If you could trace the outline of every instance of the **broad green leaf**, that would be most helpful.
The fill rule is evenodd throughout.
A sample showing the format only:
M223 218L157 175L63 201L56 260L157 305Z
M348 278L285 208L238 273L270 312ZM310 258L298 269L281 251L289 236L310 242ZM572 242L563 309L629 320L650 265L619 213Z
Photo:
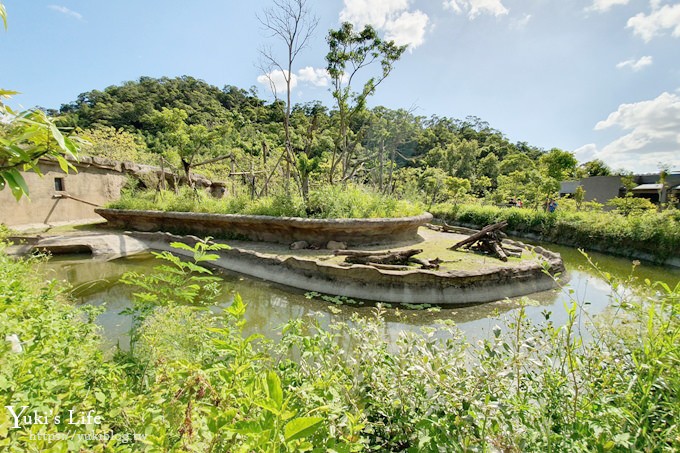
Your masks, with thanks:
M56 156L58 163L61 169L64 173L68 173L69 171L69 165L67 161L61 156Z
M29 191L24 179L21 175L17 170L12 169L3 172L2 175L5 179L9 185L13 195L18 202L23 195L28 197Z
M53 137L57 142L59 146L62 150L67 150L64 139L63 135L53 123L49 122L49 126L51 133Z
M323 418L321 417L299 417L287 423L284 429L284 434L286 442L310 436L319 428Z
M270 412L274 415L278 417L280 415L280 411L276 404L273 400L269 399L267 399L267 400L255 402L256 405Z
M283 401L283 393L279 376L275 372L270 370L267 374L267 387L269 396L276 404L279 409L281 408Z

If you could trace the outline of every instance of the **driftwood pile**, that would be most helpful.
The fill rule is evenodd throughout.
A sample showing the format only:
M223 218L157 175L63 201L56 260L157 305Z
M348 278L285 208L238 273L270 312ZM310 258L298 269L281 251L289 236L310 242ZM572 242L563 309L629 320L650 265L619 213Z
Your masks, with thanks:
M432 260L428 260L420 258L416 258L413 256L422 253L423 249L411 249L400 251L367 251L345 250L338 250L334 251L334 255L339 256L346 256L345 263L352 264L362 264L386 270L407 270L409 264L414 263L420 265L422 269L438 269L440 265L443 261L438 258Z
M498 223L486 226L480 231L457 243L448 249L452 250L456 250L460 248L468 248L475 251L495 256L502 261L508 261L508 256L521 257L522 251L520 248L512 247L502 243L502 229L507 226L507 221L503 221Z

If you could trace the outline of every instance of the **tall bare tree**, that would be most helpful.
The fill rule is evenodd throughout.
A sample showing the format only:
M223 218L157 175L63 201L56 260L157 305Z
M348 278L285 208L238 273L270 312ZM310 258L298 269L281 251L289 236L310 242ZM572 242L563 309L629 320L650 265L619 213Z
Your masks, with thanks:
M298 55L308 44L318 24L318 18L310 12L306 0L273 0L273 6L266 8L258 18L261 24L270 35L269 37L284 45L284 53L276 52L271 45L263 47L260 51L261 62L260 68L268 78L272 92L278 100L279 87L277 87L274 74L278 73L282 75L286 85L286 97L284 111L285 155L288 171L292 168L299 189L301 190L301 179L296 166L296 157L292 149L291 140L290 119L292 106L291 99L292 82L294 77L293 66Z

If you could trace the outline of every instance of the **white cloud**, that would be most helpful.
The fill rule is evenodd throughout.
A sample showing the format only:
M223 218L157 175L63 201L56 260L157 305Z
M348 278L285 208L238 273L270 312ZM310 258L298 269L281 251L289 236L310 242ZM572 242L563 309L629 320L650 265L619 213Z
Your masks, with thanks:
M340 13L340 20L344 22L350 22L356 26L361 27L370 24L379 29L385 28L388 19L409 8L409 0L344 0L344 8Z
M633 59L626 60L618 63L616 66L619 69L629 68L636 72L653 63L653 56L644 56L637 60Z
M613 6L622 5L627 5L629 2L629 0L594 0L593 4L585 10L591 11L604 12L610 10Z
M399 45L409 45L410 51L424 43L426 33L430 18L421 10L409 11L411 0L344 0L344 7L340 14L340 20L350 22L357 27L361 28L369 23L378 30L386 32L386 39L393 40Z
M324 87L329 85L330 81L330 76L327 70L323 68L314 68L309 66L299 70L297 74L297 79L301 82L306 82L318 87Z
M58 5L53 5L55 4L47 6L50 9L56 11L63 14L74 18L78 20L82 20L83 18L82 14L79 13L68 8L64 6Z
M410 50L415 48L424 43L425 37L425 33L429 19L427 15L419 10L413 12L403 11L400 16L393 20L389 20L385 26L386 33L385 38L388 40L393 40L398 45L408 45Z
M257 77L257 82L264 85L270 89L274 92L279 93L283 93L287 91L285 72L280 70L275 70L269 73L261 75ZM298 78L295 73L291 74L290 81L291 89L295 88L297 85Z
M451 9L456 13L460 14L467 10L469 19L473 19L482 14L490 14L496 16L507 15L509 11L502 3L502 0L444 0L444 5L445 9Z
M604 120L597 123L594 130L598 131L616 127L628 133L616 139L599 150L595 151L594 145L589 145L579 148L576 152L584 156L588 154L593 158L600 158L613 168L623 167L638 172L655 171L660 163L668 163L674 168L680 168L680 96L673 93L664 92L655 99L628 104L622 104Z
M671 5L667 4L661 7L660 2L652 0L651 3L652 12L648 15L640 13L635 16L630 18L627 22L627 28L632 28L635 35L640 36L645 42L649 42L653 38L661 34L666 30L671 30L672 36L676 37L680 37L680 3Z
M513 19L510 24L510 28L517 30L521 30L525 29L528 24L531 20L533 15L526 13L524 15L518 18Z

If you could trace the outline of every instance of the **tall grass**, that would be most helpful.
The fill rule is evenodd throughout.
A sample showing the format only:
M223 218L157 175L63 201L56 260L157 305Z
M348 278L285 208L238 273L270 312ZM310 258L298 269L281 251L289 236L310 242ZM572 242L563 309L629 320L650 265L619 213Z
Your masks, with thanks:
M244 195L217 199L202 191L193 191L184 187L177 193L170 191L136 191L124 193L120 200L111 203L106 206L115 209L146 210L231 214L264 215L282 217L337 218L365 218L402 217L423 214L422 206L403 200L396 199L354 184L341 186L329 186L310 191L309 199L306 204L300 196L281 194L252 199Z

